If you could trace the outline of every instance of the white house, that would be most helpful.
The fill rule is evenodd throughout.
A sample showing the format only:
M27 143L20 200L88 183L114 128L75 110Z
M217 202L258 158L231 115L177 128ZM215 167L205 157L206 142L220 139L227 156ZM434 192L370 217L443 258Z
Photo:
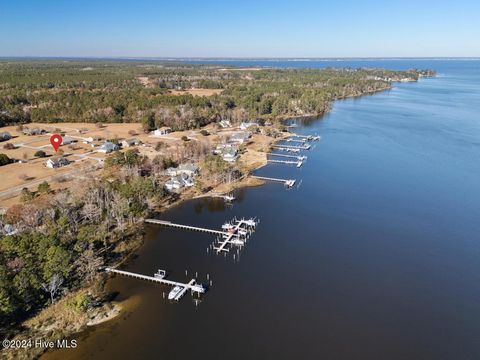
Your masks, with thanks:
M6 235L6 236L10 236L14 235L18 233L18 229L16 229L13 225L9 224L5 224L2 229L0 224L0 233L2 233Z
M196 176L199 172L199 167L196 165L192 163L185 163L187 164L182 164L177 167L178 168L171 167L165 170L166 175L170 176L174 176L185 175L191 177Z
M231 127L231 122L228 120L221 120L219 123L220 127L225 128Z
M57 168L65 166L71 163L70 162L68 159L67 159L63 157L59 157L57 158L52 158L48 159L45 163L45 166L49 168Z
M153 135L158 136L166 135L172 132L172 129L169 127L162 127L153 131Z
M199 167L196 165L192 163L187 163L185 164L181 164L178 168L178 172L189 176L193 176L197 175L199 171Z
M63 136L62 139L62 145L69 145L76 141L75 140L69 136Z
M250 122L242 122L240 125L240 129L243 130L247 130L249 127L257 125L256 123Z
M180 177L183 185L186 187L192 187L194 185L194 181L193 178L186 174L182 174Z
M233 147L229 147L231 148L224 148L222 152L222 156L225 161L232 162L236 161L238 156L237 155L237 149Z
M135 138L130 138L132 139L126 139L121 142L122 147L127 148L127 147L131 147L139 144L140 142L139 140Z
M108 153L115 151L119 149L119 147L118 145L108 141L106 141L98 150L99 152Z
M251 134L247 132L239 132L232 134L229 139L229 141L233 143L242 144L246 142L251 136Z
M23 131L24 134L27 135L31 136L34 135L41 135L47 132L43 129L37 128L24 128Z
M181 188L183 184L182 185L182 181L179 177L175 176L172 176L171 179L166 182L164 186L168 191L172 191Z

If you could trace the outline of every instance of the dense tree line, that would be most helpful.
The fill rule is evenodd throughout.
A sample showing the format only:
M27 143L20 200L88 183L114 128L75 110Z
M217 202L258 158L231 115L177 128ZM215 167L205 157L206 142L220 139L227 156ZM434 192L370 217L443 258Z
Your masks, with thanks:
M209 66L166 63L124 62L100 62L20 61L16 62L0 61L0 126L13 123L44 122L139 122L151 117L153 126L169 126L181 130L198 127L220 119L240 121L244 118L279 118L291 116L322 114L328 107L330 102L335 99L383 89L393 80L404 78L415 80L421 75L427 75L431 73L414 70L402 72L373 69L264 69L256 71L238 71ZM168 92L172 89L187 89L192 88L209 88L224 89L221 94L205 97L193 96L187 93L174 96Z
M38 191L42 196L23 198L24 203L12 206L0 219L0 258L0 325L23 318L38 309L56 300L59 295L76 288L96 277L100 266L119 254L117 248L121 242L128 242L126 235L134 232L140 220L150 212L164 197L163 183L159 181L158 176L170 162L162 158L152 160L144 159L134 149L123 153L116 153L107 160L105 179L92 179L87 184L83 181L83 187L76 195L67 191L52 192L47 182L39 184ZM14 227L16 233L7 235L4 228L7 224Z

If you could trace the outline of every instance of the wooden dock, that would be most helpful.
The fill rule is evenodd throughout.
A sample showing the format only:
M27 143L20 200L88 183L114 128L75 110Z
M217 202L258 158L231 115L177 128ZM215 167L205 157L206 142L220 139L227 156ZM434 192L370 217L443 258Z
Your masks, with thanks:
M106 267L105 271L109 273L119 274L125 276L143 280L150 281L167 285L175 287L177 286L182 288L173 298L173 300L178 300L189 290L193 293L204 293L206 290L204 286L200 284L197 284L195 279L190 280L188 283L177 282L160 277L150 276L130 272Z
M308 141L307 139L303 139L299 140L289 138L285 141L290 142L294 142L304 144Z
M278 153L268 153L267 155L280 157L287 158L292 158L297 160L300 161L306 160L307 158L306 156L296 155L276 154Z
M198 231L213 234L218 236L217 240L221 244L213 249L218 253L222 251L228 252L230 250L226 247L230 244L242 246L245 244L247 238L256 226L256 221L253 219L248 219L234 220L235 224L226 223L221 227L226 231L215 230L206 228L190 226L188 225L173 223L169 221L153 219L145 219L145 222L164 226L194 231Z
M320 136L316 135L306 135L294 134L294 133L289 137L296 137L308 140L309 141L316 141L320 140Z
M297 167L301 167L303 163L303 161L297 161L281 160L267 159L267 162L274 163L283 164L292 165L296 165Z
M228 233L227 232L211 229L186 225L173 223L169 221L153 219L145 219L145 222L148 223L160 225L164 226L177 228L194 231L198 231L218 235L228 235Z
M285 149L302 150L309 150L311 146L308 144L303 145L305 146L300 146L282 145L273 145L272 148L281 148Z
M283 183L286 187L290 188L294 186L296 182L296 180L294 179L285 179L266 177L252 175L253 178L257 178L258 179L267 181L278 182Z
M298 149L294 149L280 146L276 145L271 147L277 150L288 152L294 153L298 153L301 151Z
M236 224L230 229L227 236L220 240L218 246L214 246L213 248L217 253L224 252L228 252L230 248L226 247L230 244L243 246L245 243L247 238L242 239L240 235L240 231L243 230L247 234L250 229L254 228L258 224L252 219L247 220L243 219L241 220L236 220Z

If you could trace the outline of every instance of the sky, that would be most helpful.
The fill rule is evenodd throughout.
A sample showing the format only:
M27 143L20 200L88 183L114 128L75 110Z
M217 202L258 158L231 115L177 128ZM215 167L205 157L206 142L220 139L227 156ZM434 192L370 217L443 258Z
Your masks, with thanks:
M0 56L91 57L480 57L480 0L405 0L401 1L305 0L245 0L241 1L191 0L62 0L0 0Z

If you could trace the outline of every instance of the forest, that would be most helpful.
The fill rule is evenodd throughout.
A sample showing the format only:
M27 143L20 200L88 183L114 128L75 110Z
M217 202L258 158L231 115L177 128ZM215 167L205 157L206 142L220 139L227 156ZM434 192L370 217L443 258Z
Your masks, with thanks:
M432 74L428 70L391 71L378 69L282 69L274 68L240 69L217 66L179 64L170 62L112 61L16 61L1 60L0 65L0 126L11 124L35 122L49 123L56 122L87 122L91 123L142 122L146 130L167 125L176 130L192 129L223 119L237 122L253 118L274 119L321 114L327 110L331 101L340 98L355 96L388 88L390 82L403 79L417 80L419 76ZM210 96L194 96L186 92L177 92L186 89L222 89L221 93Z

